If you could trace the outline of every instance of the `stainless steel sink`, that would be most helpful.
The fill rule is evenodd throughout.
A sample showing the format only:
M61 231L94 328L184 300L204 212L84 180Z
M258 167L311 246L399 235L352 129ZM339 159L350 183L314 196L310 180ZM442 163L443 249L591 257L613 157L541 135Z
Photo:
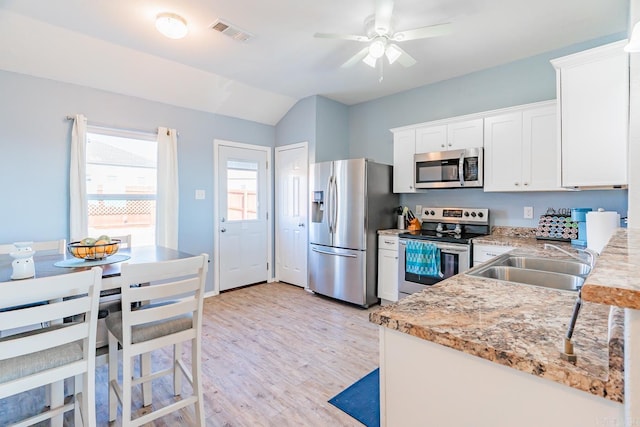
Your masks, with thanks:
M520 283L556 289L576 291L580 289L591 269L589 264L573 260L557 259L508 253L499 256L478 267L473 269L467 273L468 275Z
M503 259L504 261L494 265L508 266L521 268L529 270L537 270L575 275L585 277L590 273L591 269L590 265L576 261L522 256L509 256Z
M507 266L488 266L490 267L480 269L474 272L467 273L470 275L489 278L532 285L556 289L576 291L581 287L585 280L584 277L573 275L546 271L529 269Z

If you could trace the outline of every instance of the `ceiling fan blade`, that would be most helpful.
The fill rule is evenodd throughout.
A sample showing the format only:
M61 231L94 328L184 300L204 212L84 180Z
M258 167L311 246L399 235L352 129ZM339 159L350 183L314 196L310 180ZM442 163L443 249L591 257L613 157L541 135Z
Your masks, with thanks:
M379 35L389 34L390 30L391 22L394 4L394 0L376 0L375 19L374 31Z
M313 37L319 38L340 39L344 40L348 40L362 42L366 42L370 41L370 37L359 35L341 34L323 33L315 33Z
M368 54L369 48L368 46L361 50L344 63L341 66L341 68L346 68L350 67L354 65L360 61Z
M393 36L391 40L398 41L404 41L424 38L435 37L450 34L452 30L450 23L443 23L409 30L396 32Z
M416 64L417 62L414 58L401 48L395 44L389 45L392 46L400 52L400 56L396 59L396 61L406 68Z

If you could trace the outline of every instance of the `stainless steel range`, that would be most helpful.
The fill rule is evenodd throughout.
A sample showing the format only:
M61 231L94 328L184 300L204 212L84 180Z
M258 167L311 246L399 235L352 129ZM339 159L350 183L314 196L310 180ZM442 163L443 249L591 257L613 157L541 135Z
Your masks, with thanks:
M422 230L407 232L399 235L399 259L398 278L400 298L421 291L429 286L469 269L471 265L472 253L471 242L472 238L490 234L489 217L489 209L483 208L438 208L424 207L421 212ZM432 275L415 273L412 268L408 268L406 253L408 242L415 239L431 243L435 246L435 253L439 260L439 271Z

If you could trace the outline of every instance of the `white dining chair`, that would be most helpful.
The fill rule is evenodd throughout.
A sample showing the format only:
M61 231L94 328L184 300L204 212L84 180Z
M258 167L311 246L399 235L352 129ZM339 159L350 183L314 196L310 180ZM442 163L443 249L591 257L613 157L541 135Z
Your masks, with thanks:
M132 243L131 233L127 235L111 236L109 237L112 239L119 239L120 241L120 248L130 248Z
M66 239L58 239L60 240L44 241L38 241L30 242L30 246L36 253L41 252L55 252L63 255L66 251ZM8 254L17 250L17 249L13 243L8 243L4 244L0 244L0 255L4 254Z
M107 316L106 323L109 336L109 421L116 421L118 401L122 409L122 426L138 426L193 404L197 426L204 426L203 392L201 382L201 334L204 287L208 263L208 254L202 255L177 260L138 264L123 264L121 268L122 298L122 311ZM191 395L132 420L132 386L143 385L143 405L151 405L151 380L173 374L174 396L182 395L182 374L188 379L193 390ZM153 351L168 346L173 346L173 360L170 367L151 373L150 358L143 358L140 377L133 378L132 360L139 355L148 355ZM191 369L189 370L182 359L182 342L191 341ZM118 381L118 344L122 346L122 387ZM132 287L128 285L144 283L149 286ZM145 302L140 307L135 305Z
M0 287L0 309L5 310L0 312L0 330L22 327L36 322L43 323L61 319L74 319L70 322L54 324L48 327L0 338L0 400L42 386L50 387L50 395L43 404L49 406L49 410L35 415L29 414L27 419L20 421L17 425L30 425L50 419L53 427L62 426L64 413L73 409L75 426L96 426L95 389L95 358L96 334L99 294L101 285L102 271L98 266L90 270L47 277L2 283ZM64 380L68 378L74 378L74 393L71 400L65 404ZM31 303L45 300L50 302L44 305L30 306Z

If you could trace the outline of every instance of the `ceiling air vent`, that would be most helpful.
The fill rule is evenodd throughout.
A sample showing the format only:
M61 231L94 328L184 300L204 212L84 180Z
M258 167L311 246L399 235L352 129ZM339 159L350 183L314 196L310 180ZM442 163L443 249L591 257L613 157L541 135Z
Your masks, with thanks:
M225 22L219 19L210 26L210 28L227 36L233 39L238 41L245 42L254 37L253 35L228 22Z

